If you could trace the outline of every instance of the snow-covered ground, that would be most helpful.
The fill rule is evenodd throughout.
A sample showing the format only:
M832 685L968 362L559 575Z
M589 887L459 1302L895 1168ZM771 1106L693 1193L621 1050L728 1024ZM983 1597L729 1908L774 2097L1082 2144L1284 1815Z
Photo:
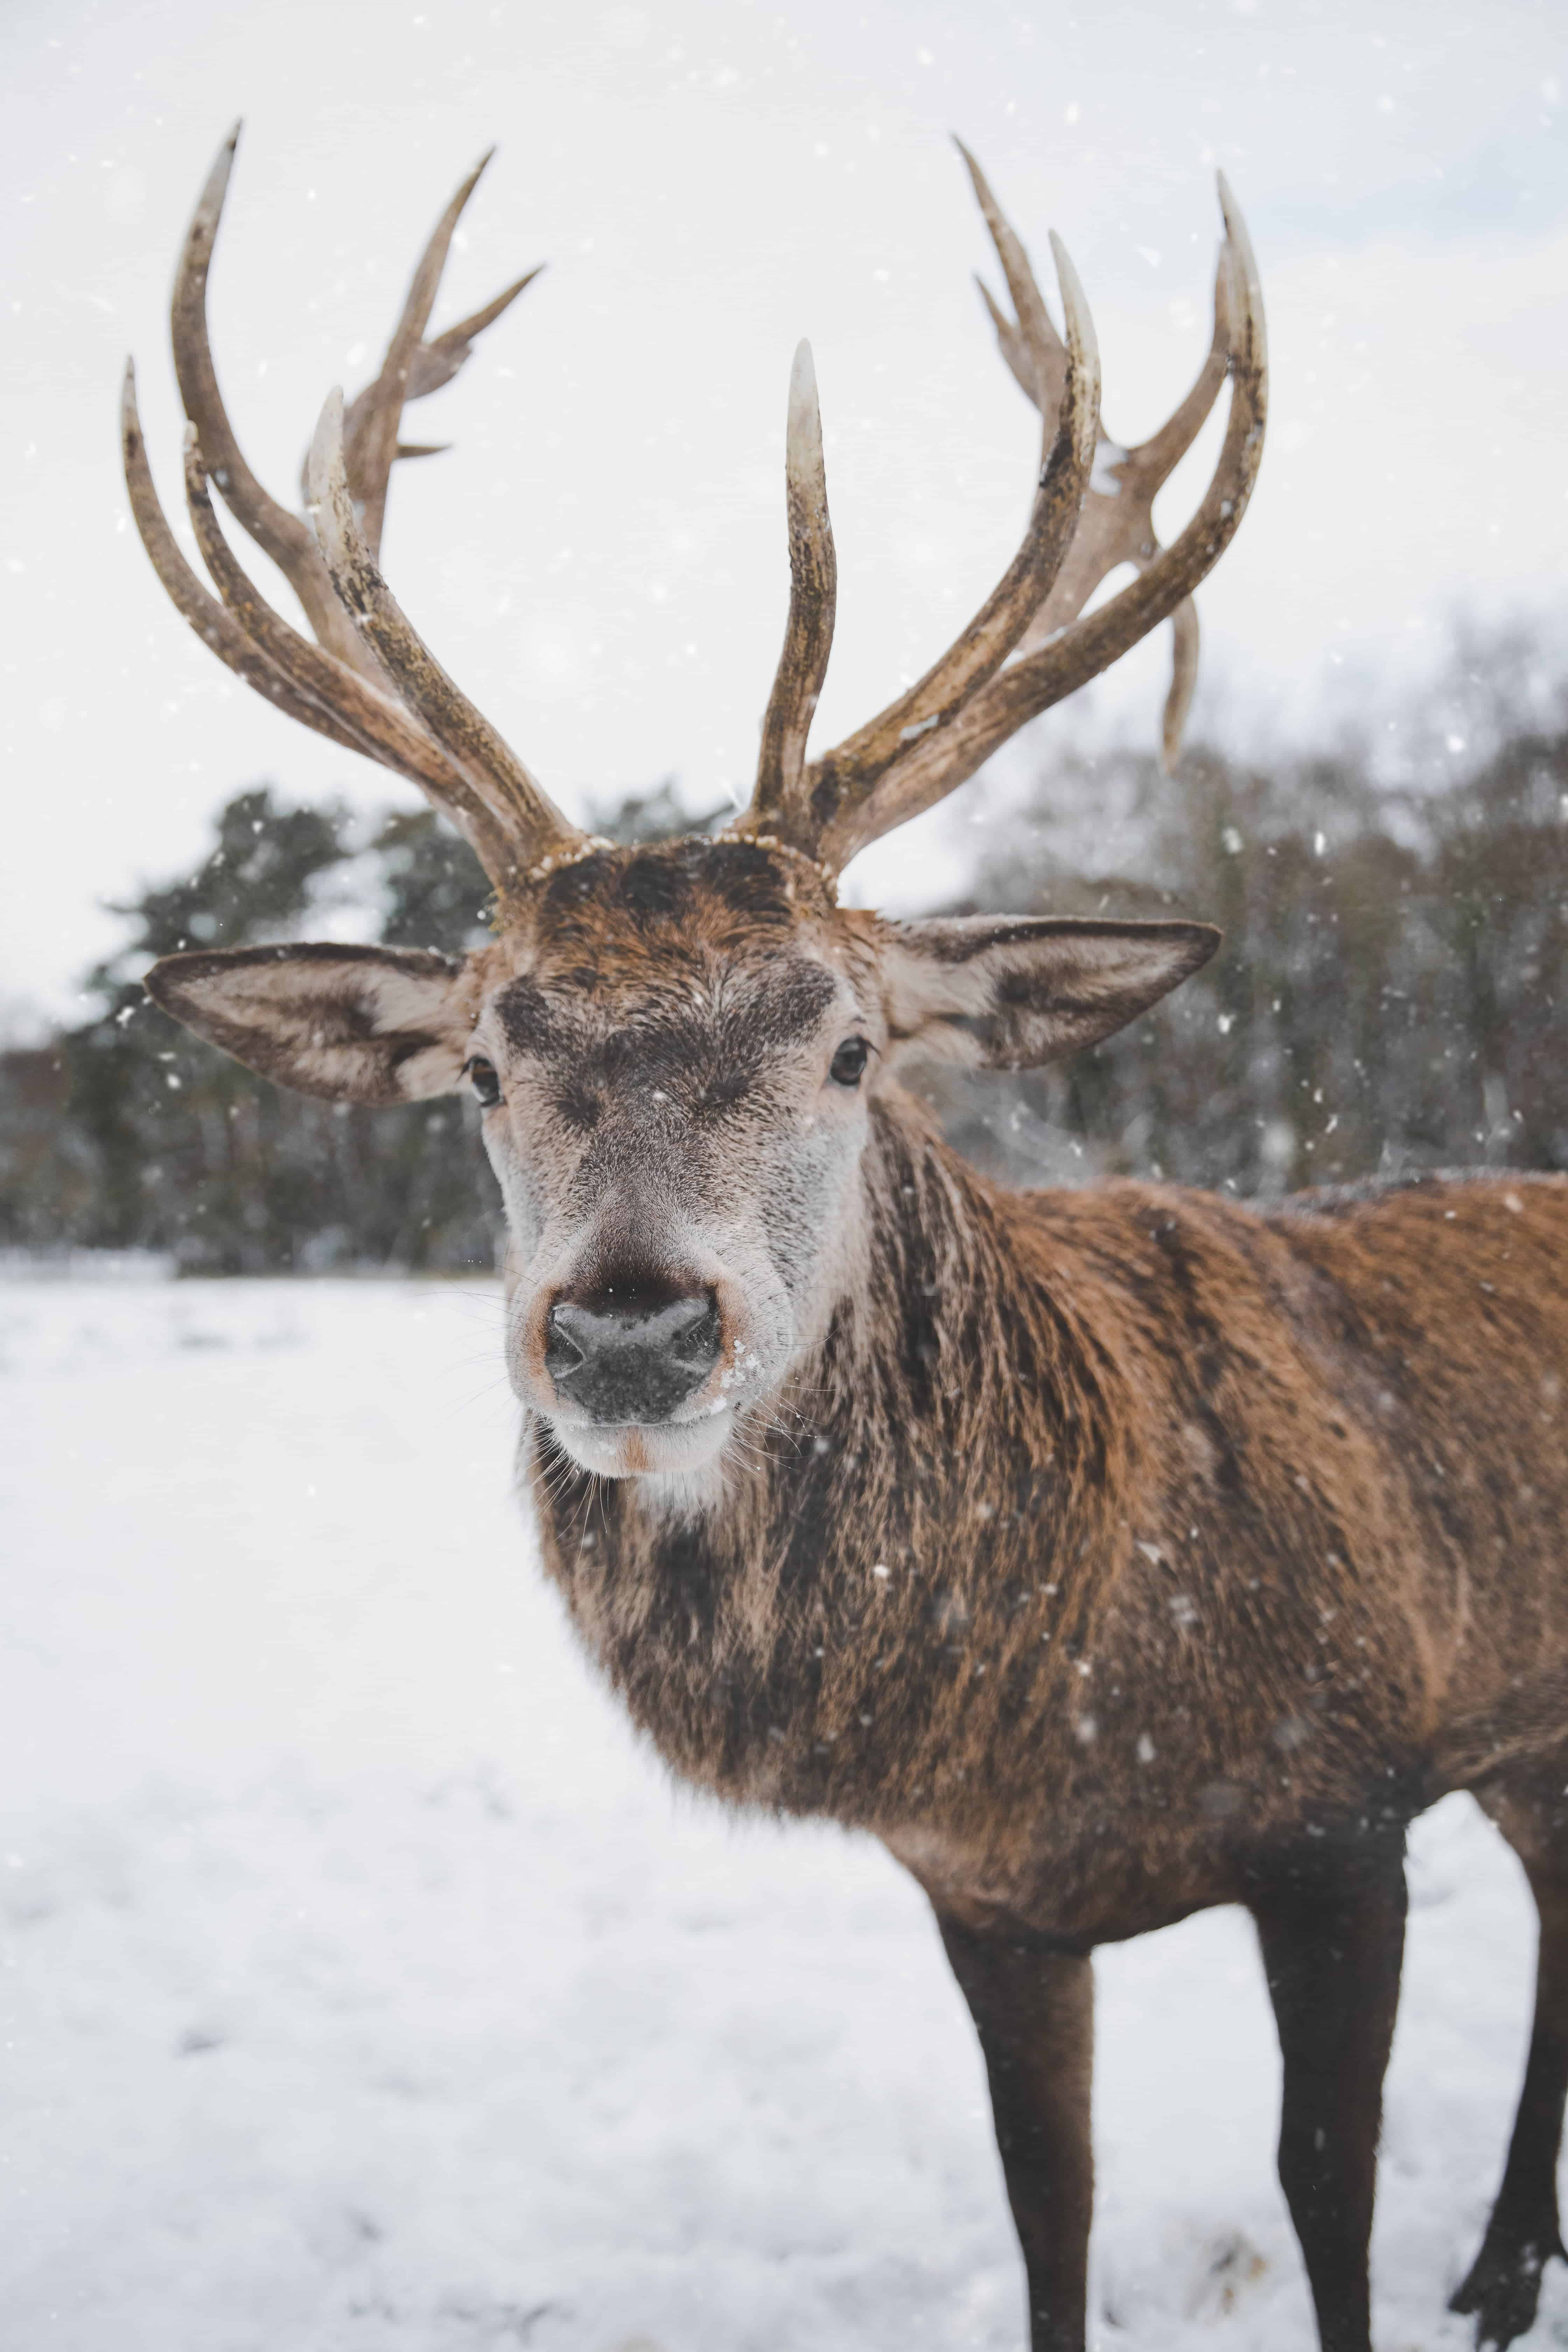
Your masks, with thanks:
M0 2089L0 2344L16 2352L1018 2352L1022 2296L972 2037L920 1895L879 1849L828 1831L736 1823L672 1790L574 1654L508 1489L512 1410L499 1374L497 1300L480 1288L437 1285L121 1285L14 1282L0 1293L0 1909L4 2074ZM1270 2165L1278 2062L1248 1927L1219 1913L1100 1957L1097 2326L1104 2347L1308 2349L1306 2291ZM1467 1802L1451 1800L1418 1829L1409 1961L1388 2101L1375 2269L1380 2347L1403 2352L1468 2344L1443 2302L1470 2254L1497 2173L1522 2054L1531 1956L1527 1905L1514 1861ZM1536 2342L1568 2344L1568 2273L1551 2276Z

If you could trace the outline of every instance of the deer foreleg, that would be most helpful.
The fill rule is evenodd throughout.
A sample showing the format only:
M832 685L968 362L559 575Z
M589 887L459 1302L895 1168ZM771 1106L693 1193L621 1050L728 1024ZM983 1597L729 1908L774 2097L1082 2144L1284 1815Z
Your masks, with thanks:
M989 2081L996 2139L1026 2272L1031 2352L1084 2352L1087 2268L1093 2184L1090 2120L1093 2015L1092 1971L1089 1956L1016 1931L974 1930L938 1915L946 1953L973 2018Z
M1368 2252L1373 2216L1383 2084L1397 2004L1405 1913L1403 1839L1369 1838L1279 1866L1251 1896L1285 2065L1278 2168L1307 2268L1323 2352L1370 2352Z

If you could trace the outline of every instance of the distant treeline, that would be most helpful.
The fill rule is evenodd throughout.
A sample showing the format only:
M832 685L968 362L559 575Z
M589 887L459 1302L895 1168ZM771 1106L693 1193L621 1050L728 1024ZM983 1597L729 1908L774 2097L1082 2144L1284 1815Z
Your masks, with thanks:
M1009 1078L930 1078L929 1095L953 1139L981 1163L1021 1183L1078 1180L1104 1170L1152 1173L1253 1195L1400 1168L1472 1164L1568 1168L1568 1069L1560 1013L1568 990L1568 725L1516 723L1504 709L1467 766L1438 756L1420 789L1393 787L1366 751L1250 765L1199 750L1168 780L1134 754L1058 759L1032 794L1012 800L958 909L1200 916L1223 927L1226 945L1208 969L1134 1029L1058 1068ZM288 807L263 786L230 801L199 869L127 905L124 951L88 979L102 1012L40 1049L0 1055L0 1246L154 1248L195 1271L247 1272L367 1265L452 1268L491 1265L500 1208L468 1103L454 1098L392 1112L338 1109L279 1092L189 1036L146 1001L135 977L153 956L186 945L228 946L309 933L333 902L380 908L379 938L458 950L483 937L487 884L465 846L426 814L389 816L366 841L342 810ZM681 822L668 786L607 821L622 838L652 838ZM1081 812L1117 810L1118 871L1102 871Z

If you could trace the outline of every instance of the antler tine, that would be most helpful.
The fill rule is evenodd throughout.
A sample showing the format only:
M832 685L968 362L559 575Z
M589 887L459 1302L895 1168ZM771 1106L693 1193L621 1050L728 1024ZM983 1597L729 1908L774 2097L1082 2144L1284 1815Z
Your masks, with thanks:
M362 516L362 529L372 555L379 557L391 470L398 451L398 430L405 404L426 394L449 381L467 358L474 338L510 305L536 272L528 273L480 311L428 346L423 341L457 226L495 151L491 147L458 187L437 224L419 259L378 373L347 408L344 436L348 477Z
M243 459L218 389L205 317L206 282L239 132L236 124L210 172L182 249L172 305L176 373L187 412L185 495L197 542L218 593L216 599L182 555L156 495L136 409L133 370L126 371L122 435L127 486L139 531L159 577L179 611L235 672L293 719L416 782L466 837L504 897L544 849L584 839L564 823L515 758L437 668L385 591L354 513L344 466L341 397L333 396L334 436L326 458L314 452L312 497L328 520L321 533L273 500ZM403 403L447 383L466 361L474 341L539 273L531 271L428 345L423 340L451 236L488 156L453 197L426 247L379 375L360 405L362 460L374 530L379 533L390 467L398 454L422 454L395 439ZM242 568L219 523L209 492L216 484L238 522L282 570L300 597L317 642L303 636L268 604ZM343 592L340 570L374 606L368 611Z
M504 312L546 266L542 263L521 276L478 312L428 342L421 342L415 352L404 394L404 404L432 393L450 382L467 362L478 335ZM348 404L345 415L345 443L351 488L356 488L362 405L377 391L379 379ZM394 461L413 459L447 453L450 443L411 443L398 438L393 452ZM308 491L301 466L301 488L308 500ZM382 501L384 520L384 488Z
M1140 446L1122 448L1102 436L1074 543L1055 582L1019 642L1020 656L1048 642L1077 617L1101 581L1124 562L1141 569L1161 551L1151 512L1153 499L1194 439L1216 401L1227 372L1230 343L1229 246L1223 242L1216 269L1213 331L1209 352L1192 387L1163 426ZM1179 755L1182 731L1195 686L1198 634L1196 614L1179 607L1173 618L1173 674L1162 724L1161 763L1169 772ZM1018 331L989 304L1004 357L1026 392L1030 390L1002 330Z
M187 562L165 518L151 473L137 405L134 364L128 359L122 388L121 438L125 478L133 520L157 576L181 615L236 675L289 715L347 748L360 749L353 737L327 711L308 700L275 670Z
M452 380L470 358L473 344L542 273L546 266L542 262L527 270L479 310L420 345L416 352L410 372L406 399L417 399L440 388Z
M335 707L361 694L378 705L384 700L354 672L347 671L333 657L289 630L245 582L251 602L300 656L313 656L320 668L310 672L303 661L279 663L247 633L237 613L215 597L185 561L162 509L148 463L136 400L133 363L128 361L122 397L122 447L128 492L138 531L162 584L190 625L237 676L289 716L350 751L378 760L414 782L447 812L487 867L503 862L507 845L486 808L433 741L398 739L386 727L354 729ZM192 503L204 549L216 541L235 574L243 579L217 528L192 427L186 495L191 499L190 468L194 461L199 485Z
M498 319L542 272L545 265L540 264L521 276L478 312L416 349L405 393L405 404L443 387L452 380L471 355L472 345L480 332ZM345 416L345 435L351 487L354 486L356 414L366 394L363 393L348 404ZM450 443L407 443L398 439L394 451L395 460L405 460L447 453Z
M1201 645L1201 629L1195 603L1190 594L1176 606L1172 615L1172 675L1161 722L1160 763L1163 774L1173 773L1180 756L1186 721L1196 688Z
M760 824L773 824L799 793L808 731L826 675L834 632L837 589L837 560L827 504L819 406L811 347L804 340L797 348L791 374L786 430L786 499L791 573L791 593L784 641L764 719L752 810Z
M1214 406L1227 374L1233 341L1233 253L1228 230L1216 257L1210 349L1189 392L1163 426L1136 448L1129 450L1123 466L1152 479L1156 487L1163 483L1191 446Z
M220 528L208 491L206 469L194 425L187 425L184 456L185 499L200 551L222 598L225 618L240 633L253 656L291 697L294 712L338 740L413 782L450 815L489 872L505 873L512 862L510 844L480 794L440 747L413 718L363 676L296 631L268 604L241 568Z
M1041 405L1037 394L1034 368L1018 325L996 302L984 278L976 271L973 281L984 305L1003 357L1019 387L1037 407Z
M1002 347L1003 354L1016 380L1047 420L1058 417L1068 363L1067 348L1054 326L1035 279L1024 247L998 205L981 166L962 140L954 139L1004 273L1017 320L1007 320L977 272L976 281Z
M1067 364L1058 422L1044 420L1041 468L1028 523L1017 552L997 586L949 650L905 693L811 768L788 810L749 812L742 829L752 835L767 825L794 845L819 855L818 839L838 824L853 824L853 813L920 739L942 736L1012 651L1070 545L1093 460L1100 392L1098 351L1089 309L1067 251L1054 234L1051 240L1067 325ZM997 213L996 220L1007 236L1003 263L1023 296L1031 351L1046 314L1024 249Z
M564 819L516 754L444 670L404 614L376 565L355 514L343 452L343 405L341 391L331 393L322 411L308 461L311 500L321 547L337 595L368 639L404 701L470 780L506 834L510 851L502 870L490 873L503 891L521 887L531 867L583 842L586 837Z
M1180 607L1232 540L1247 506L1261 457L1267 410L1267 351L1261 289L1245 222L1222 174L1218 185L1228 249L1230 412L1216 468L1199 508L1172 545L1146 562L1138 578L1101 607L1075 620L1052 642L1022 656L989 681L940 738L915 744L874 795L845 811L825 828L816 854L837 870L864 845L934 803L967 779L1019 728L1106 669L1139 639Z
M242 123L237 121L219 151L198 201L181 253L172 298L171 328L175 372L186 416L195 424L212 470L212 478L244 530L283 572L298 596L317 637L353 667L364 668L367 657L337 604L312 535L304 520L274 499L249 467L229 420L216 378L206 315L206 283Z

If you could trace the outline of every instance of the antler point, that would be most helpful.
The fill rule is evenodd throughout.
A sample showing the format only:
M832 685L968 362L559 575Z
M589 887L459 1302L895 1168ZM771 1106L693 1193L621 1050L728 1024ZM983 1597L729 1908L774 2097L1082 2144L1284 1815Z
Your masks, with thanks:
M791 369L786 425L786 467L793 478L802 467L809 470L821 469L821 425L814 357L809 341L803 338L796 347Z
M460 186L455 203L459 213L466 205L497 151L493 143L481 155Z
M985 174L976 156L958 135L953 133L953 141L965 164L976 197L984 208L994 201Z

